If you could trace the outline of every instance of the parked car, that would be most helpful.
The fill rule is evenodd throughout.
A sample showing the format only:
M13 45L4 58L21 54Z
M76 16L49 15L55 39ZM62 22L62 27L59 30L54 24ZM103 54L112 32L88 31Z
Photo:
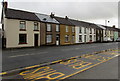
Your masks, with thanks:
M120 42L120 37L116 39L116 42Z
M109 37L104 37L104 42L112 42L112 39Z

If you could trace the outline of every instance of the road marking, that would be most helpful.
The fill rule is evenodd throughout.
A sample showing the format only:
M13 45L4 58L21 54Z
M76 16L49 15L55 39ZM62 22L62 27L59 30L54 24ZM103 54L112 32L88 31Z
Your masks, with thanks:
M37 53L33 53L29 54L19 55L9 56L9 58L13 58L17 57L28 56L36 55L48 53L49 52L41 52Z
M112 57L106 60L101 61L101 62L105 62L111 59L120 55L119 53L119 55L115 55ZM33 68L41 65L33 65L35 66L26 67L25 69ZM0 75L3 75L8 73L6 72L2 72L4 73L0 73ZM86 68L82 70L81 71L85 71L83 70L88 69ZM54 60L53 64L55 62ZM92 66L87 67L89 68L90 67ZM88 55L90 54L85 54ZM75 57L70 57L73 58ZM104 52L103 50L102 52ZM79 57L78 55L77 57ZM61 61L60 59L59 61ZM58 62L57 60L56 62ZM115 51L116 51L116 50L115 49ZM28 71L27 70L27 72L28 72ZM73 72L73 74L74 74L74 73ZM72 75L72 74L71 73L71 75ZM79 71L79 72L80 72L80 71Z
M0 76L3 75L7 74L7 72L2 72L1 74L0 72Z
M60 78L60 80L65 79L69 77L87 70L100 64L105 62L108 61L107 59L106 61L102 61L87 68L85 68L86 69L81 70L72 74L69 75L64 77ZM112 58L108 59L111 60ZM113 57L114 58L114 57ZM59 81L59 80L58 81Z

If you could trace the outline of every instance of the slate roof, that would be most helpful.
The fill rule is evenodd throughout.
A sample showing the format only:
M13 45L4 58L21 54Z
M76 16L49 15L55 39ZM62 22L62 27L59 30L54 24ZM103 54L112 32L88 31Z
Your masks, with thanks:
M65 18L59 17L54 16L54 17L60 24L67 25L74 26L74 24L72 24L69 20Z
M40 21L44 22L55 23L55 24L59 24L59 22L55 19L50 17L50 15L41 14L39 13L35 13L35 14L40 20Z
M118 31L118 29L113 27L108 26L104 26L107 30L116 31Z
M104 26L97 24L96 23L97 26L104 30L106 29Z
M81 21L70 19L69 20L70 22L76 26L80 26L84 27L93 28L102 29L100 27L95 24L87 22Z
M33 21L41 21L39 19L35 14L35 13L25 11L12 9L8 8L7 9L7 10L5 14L5 18L14 19L28 20Z

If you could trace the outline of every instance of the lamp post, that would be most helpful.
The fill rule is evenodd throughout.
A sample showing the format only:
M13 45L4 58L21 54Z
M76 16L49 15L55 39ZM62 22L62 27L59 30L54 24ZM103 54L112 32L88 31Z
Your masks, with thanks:
M108 23L111 21L105 20L105 27L106 25L107 26L107 22ZM107 27L106 27L106 37L108 37L108 36L107 33L108 35L107 28Z
M107 20L105 20L105 24L107 27L107 23L111 22Z

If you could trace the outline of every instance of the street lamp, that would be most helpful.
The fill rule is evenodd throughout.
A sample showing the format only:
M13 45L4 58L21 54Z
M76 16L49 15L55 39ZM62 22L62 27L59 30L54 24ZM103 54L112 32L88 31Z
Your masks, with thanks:
M111 22L107 20L105 20L105 24L107 27L107 23Z

